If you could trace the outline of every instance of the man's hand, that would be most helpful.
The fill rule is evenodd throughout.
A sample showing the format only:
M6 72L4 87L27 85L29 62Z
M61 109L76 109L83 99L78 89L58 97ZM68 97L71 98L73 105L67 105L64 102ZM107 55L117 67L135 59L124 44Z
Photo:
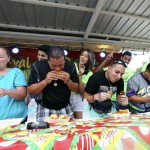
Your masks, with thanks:
M65 84L68 84L70 80L70 76L67 72L63 71L62 70L58 77L58 79L62 80Z
M120 95L118 99L118 101L120 104L120 105L124 106L128 105L128 97L125 95Z
M47 83L48 84L52 82L50 81L57 80L58 80L59 74L57 71L49 71L51 72L47 73L47 75L45 79Z
M111 95L109 93L103 92L99 92L101 93L98 93L94 95L94 99L99 101L103 101L111 99Z
M106 56L106 59L109 60L113 59L113 54L114 50Z
M85 66L84 65L80 65L79 68L79 75L84 73L85 71Z

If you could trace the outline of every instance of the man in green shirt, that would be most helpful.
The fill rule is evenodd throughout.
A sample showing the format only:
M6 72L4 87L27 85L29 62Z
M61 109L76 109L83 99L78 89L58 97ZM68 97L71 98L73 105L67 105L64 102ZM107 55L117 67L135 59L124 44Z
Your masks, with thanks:
M124 81L124 90L126 93L127 87L127 82L134 74L133 70L128 67L126 67L125 70L125 72L123 76L122 77ZM132 53L128 51L125 51L122 55L121 59L128 65L131 61L132 59Z

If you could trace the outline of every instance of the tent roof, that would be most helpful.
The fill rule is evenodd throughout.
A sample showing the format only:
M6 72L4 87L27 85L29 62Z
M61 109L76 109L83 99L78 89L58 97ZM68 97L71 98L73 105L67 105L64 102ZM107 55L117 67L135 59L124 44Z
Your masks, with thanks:
M42 44L59 45L67 45L75 49L75 48L90 47L94 50L99 49L100 44L102 48L111 47L107 49L113 49L118 50L124 48L137 49L141 50L146 49L147 51L150 47L150 0L0 0L0 42L1 46L9 45L13 43L21 44L23 46L37 47Z

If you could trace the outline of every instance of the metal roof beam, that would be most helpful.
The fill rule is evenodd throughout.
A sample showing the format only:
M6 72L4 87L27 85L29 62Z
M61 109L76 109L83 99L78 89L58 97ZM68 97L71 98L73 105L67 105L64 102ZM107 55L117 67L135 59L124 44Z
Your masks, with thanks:
M66 36L54 35L37 34L29 33L16 32L12 32L0 31L0 35L1 37L14 38L18 38L29 39L27 40L31 39L36 41L37 40L44 40L61 41L68 42L68 41L76 43L80 42L81 44L81 42L86 43L99 43L101 42L105 44L114 44L124 47L142 48L148 48L150 47L150 43L142 42L123 41L106 40L100 39L89 38L85 41L83 38L77 37Z
M27 26L15 25L9 24L4 24L0 23L0 27L8 29L7 28L11 29L9 28L14 29L20 29L25 30L40 31L50 32L63 33L78 34L82 34L83 36L84 32L79 31L65 30L58 29L48 28L34 27L32 27L30 26L31 27Z
M65 41L66 40L71 41L69 40L74 41L79 41L77 40L82 41L83 39L84 38L76 37L68 36L52 35L45 34L29 33L18 32L4 31L0 31L0 36L3 37L14 38L19 37L25 39L33 39L37 40L35 39L46 40L60 40L60 39Z
M17 29L27 30L38 31L43 31L48 32L63 33L76 34L83 35L84 33L85 32L77 31L67 30L55 29L41 28L37 27L39 28L35 27L31 27L16 25L0 24L0 27L4 28L8 29L6 28ZM110 38L115 38L125 40L131 40L136 41L147 42L149 43L150 41L145 39L138 38L134 38L122 36L112 35L105 34L93 33L89 33L89 35L95 36L99 37L99 36L108 38L107 40ZM30 33L30 37L32 34L35 35L34 33ZM17 33L19 32L14 32ZM12 32L11 30L10 32Z
M135 41L146 42L150 43L150 40L148 40L140 38L134 38L122 36L112 35L108 34L110 35L106 34L92 33L89 35L97 36L97 37L101 36L102 37L113 38L125 40L130 40Z
M144 21L150 21L150 18L146 17L139 16L135 15L131 15L126 13L125 15L125 13L115 12L111 11L101 10L101 14L104 14L117 16L126 17L136 19Z
M66 4L57 3L44 1L32 0L8 0L11 1L18 2L31 4L38 5L46 6L55 7L61 8L68 9L76 10L83 11L93 12L94 10L95 9L91 8L79 6L72 5Z
M87 27L84 35L84 39L87 39L89 35L89 34L91 31L100 13L102 9L102 8L106 2L106 0L98 0L97 4L91 18Z

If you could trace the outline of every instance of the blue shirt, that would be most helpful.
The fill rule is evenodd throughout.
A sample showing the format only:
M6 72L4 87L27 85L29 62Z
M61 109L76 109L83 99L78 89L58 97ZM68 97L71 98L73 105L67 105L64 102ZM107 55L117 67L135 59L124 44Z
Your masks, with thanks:
M0 97L0 120L11 118L25 118L27 115L27 107L24 99L20 100L17 100L7 95ZM17 86L26 86L26 82L25 77L21 70L18 68L10 68L10 70L4 75L0 76L0 88L8 89L13 90L15 90Z

